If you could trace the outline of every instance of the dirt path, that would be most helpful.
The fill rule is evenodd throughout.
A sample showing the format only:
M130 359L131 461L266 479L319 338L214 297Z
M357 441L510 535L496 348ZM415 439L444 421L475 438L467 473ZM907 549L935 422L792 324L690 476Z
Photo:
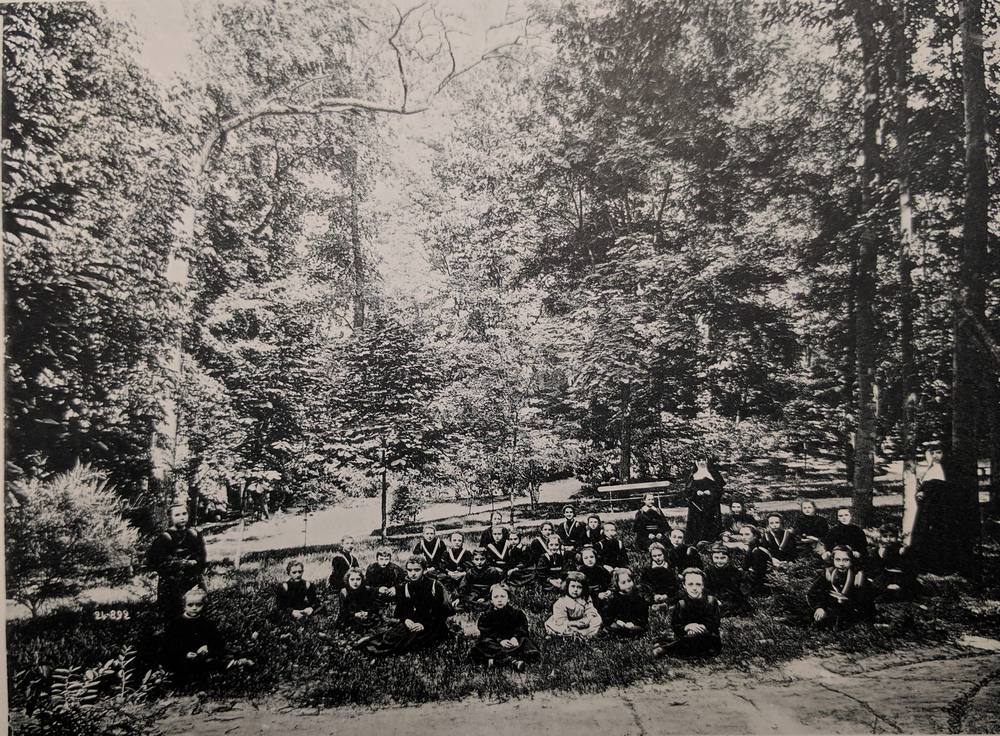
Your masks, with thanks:
M161 725L166 735L257 736L268 734L388 736L420 734L478 736L521 736L525 734L650 736L663 733L713 734L998 733L1000 727L1000 642L979 639L970 646L948 646L909 650L854 660L844 655L797 660L781 668L757 674L724 673L711 676L671 671L665 663L662 682L593 695L541 694L532 698L502 702L470 701L379 709L341 708L327 710L283 708L278 705L241 703L211 704L195 715L174 712ZM191 702L175 704L174 711L191 710Z

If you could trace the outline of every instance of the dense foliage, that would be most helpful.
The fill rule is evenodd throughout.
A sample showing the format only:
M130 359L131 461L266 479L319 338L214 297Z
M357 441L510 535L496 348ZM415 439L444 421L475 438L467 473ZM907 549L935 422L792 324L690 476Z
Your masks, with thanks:
M535 493L542 479L575 473L590 482L678 475L700 451L731 461L767 454L826 455L842 459L851 475L860 410L872 400L877 457L913 456L914 439L952 436L953 299L962 265L965 135L959 17L949 8L916 0L874 3L880 12L861 18L854 3L608 0L508 5L473 56L461 58L459 16L444 2L401 13L376 2L364 17L350 3L318 0L307 3L210 3L196 10L193 61L169 89L135 63L138 33L87 4L4 5L4 190L8 478L34 478L86 461L108 473L121 494L143 506L155 448L165 442L179 486L238 505L249 480L267 479L281 504L316 506L342 494L379 493L405 518L429 495L469 497ZM983 457L1000 453L996 366L982 346L997 337L997 289L986 288L979 320L982 367L971 379L985 398L968 419ZM862 181L863 81L881 71L877 181ZM986 43L987 136L996 141L1000 114L996 48ZM989 256L975 278L996 287L997 166L991 174ZM916 227L900 250L902 173ZM398 256L415 242L419 268L399 275ZM996 6L984 3L983 37L995 38ZM437 123L422 130L408 114L425 106ZM863 237L875 244L874 271L857 250ZM873 383L872 396L858 395L858 366ZM862 51L869 29L879 43L875 55ZM164 439L162 426L174 412L177 427Z

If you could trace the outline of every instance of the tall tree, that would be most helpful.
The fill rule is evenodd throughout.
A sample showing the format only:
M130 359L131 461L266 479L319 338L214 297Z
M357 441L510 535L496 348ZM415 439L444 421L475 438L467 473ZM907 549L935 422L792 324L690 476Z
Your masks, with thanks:
M853 17L861 47L863 82L863 99L861 160L861 220L857 256L857 271L855 285L857 390L857 427L855 433L855 456L853 486L853 506L860 524L867 525L872 522L873 504L874 459L876 440L874 383L876 358L875 315L876 284L878 261L878 201L881 178L881 158L878 138L880 122L880 81L879 52L874 6L867 0L857 0L853 7Z
M986 133L987 109L983 41L982 0L962 0L959 6L961 25L962 75L965 115L965 182L963 227L955 296L952 403L951 459L951 479L957 490L954 510L962 520L961 544L964 554L960 563L967 571L971 570L976 545L980 535L977 468L979 447L977 430L983 369L987 366L983 347L976 335L976 324L985 322L987 250L989 209L988 160Z

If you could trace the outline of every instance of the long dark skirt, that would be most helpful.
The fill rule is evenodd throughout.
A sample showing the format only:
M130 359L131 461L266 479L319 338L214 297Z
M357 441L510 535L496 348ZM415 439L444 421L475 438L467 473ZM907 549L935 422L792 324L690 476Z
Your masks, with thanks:
M647 629L643 628L638 628L632 629L618 626L614 621L604 627L603 630L606 634L624 638L638 638L646 634Z
M370 655L396 655L425 649L446 639L450 634L448 627L426 628L420 632L411 632L402 622L385 631L365 639L358 643L357 648Z
M676 639L666 637L657 640L655 645L664 649L664 656L686 657L691 656L711 656L717 654L721 651L722 645L720 636L716 634L706 634L695 636L686 636Z
M520 640L520 645L513 649L506 649L501 646L499 639L491 638L479 638L468 655L471 661L483 663L491 659L496 663L500 663L517 660L528 662L538 661L540 657L540 651L531 639L525 638Z

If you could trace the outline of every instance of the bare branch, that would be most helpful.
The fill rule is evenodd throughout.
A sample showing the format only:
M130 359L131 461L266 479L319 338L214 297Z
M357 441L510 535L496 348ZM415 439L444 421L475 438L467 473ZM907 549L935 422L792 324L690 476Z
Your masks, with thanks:
M423 7L427 4L427 0L412 7L404 13L399 11L398 6L396 9L399 19L395 29L389 38L388 43L395 53L403 92L402 102L400 107L401 111L405 111L409 92L409 87L404 66L402 53L396 41L407 19L417 10Z

